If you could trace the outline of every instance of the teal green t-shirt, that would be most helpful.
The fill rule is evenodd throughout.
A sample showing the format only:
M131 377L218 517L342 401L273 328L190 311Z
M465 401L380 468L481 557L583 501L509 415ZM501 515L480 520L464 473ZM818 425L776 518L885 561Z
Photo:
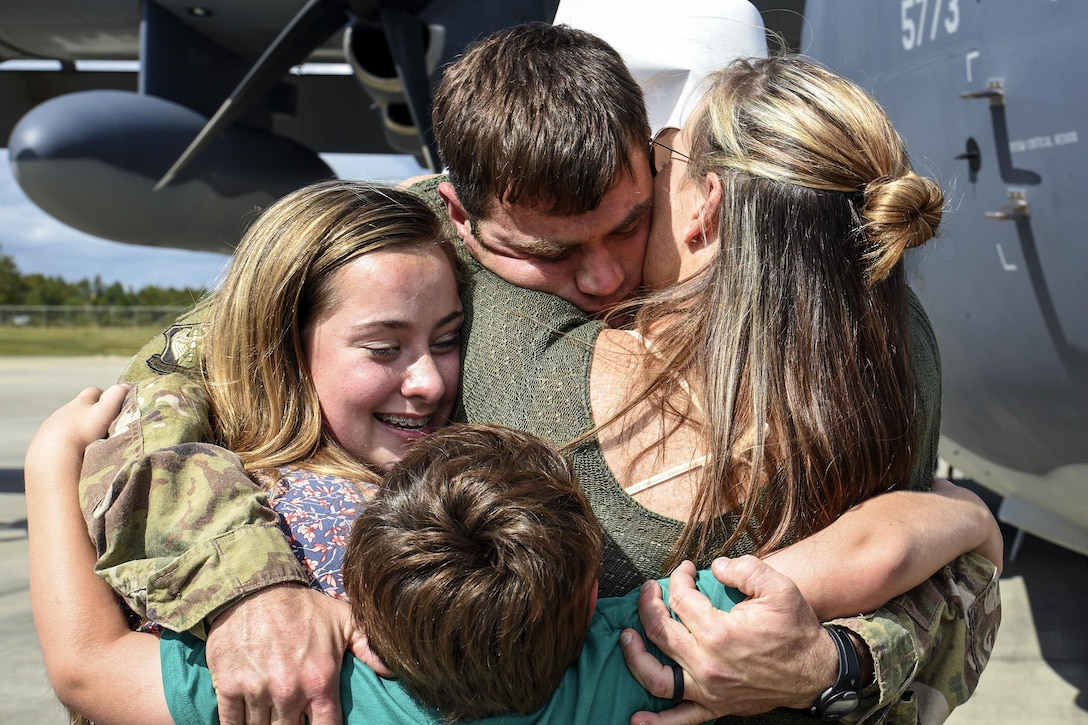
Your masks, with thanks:
M653 697L638 684L628 671L619 646L620 632L629 626L643 632L637 613L638 590L621 597L600 599L590 624L582 654L568 670L556 692L544 706L531 714L494 716L478 722L520 725L626 722L630 715L639 710L659 711L671 706L671 701ZM205 725L218 722L217 700L205 659L205 643L191 635L164 631L160 646L163 683L168 706L176 725ZM345 723L352 725L371 723L414 725L418 723L443 723L442 716L437 711L417 703L397 681L379 678L369 667L348 655L341 672L341 695ZM719 610L728 611L744 597L739 591L722 586L708 570L697 573L696 585ZM663 656L647 640L647 647L666 662L672 662ZM667 580L661 580L668 601Z

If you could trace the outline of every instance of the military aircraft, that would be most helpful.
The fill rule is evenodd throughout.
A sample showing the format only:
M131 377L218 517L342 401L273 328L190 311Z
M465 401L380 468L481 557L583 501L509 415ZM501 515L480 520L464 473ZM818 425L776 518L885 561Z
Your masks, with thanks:
M1088 3L1062 0L806 0L801 49L873 91L908 144L915 168L936 178L947 192L948 207L938 240L911 255L912 283L932 318L942 353L944 381L941 457L968 476L1004 496L999 518L1023 530L1088 555L1088 245L1083 242L1088 224L1088 137L1080 144L1087 108L1082 96L1081 62L1088 59L1082 40L1088 29Z
M0 139L9 138L9 157L18 182L31 200L55 218L90 234L122 242L227 252L240 236L248 214L301 185L334 175L317 152L410 154L434 170L438 161L430 128L429 101L442 66L473 40L503 27L530 20L552 21L559 0L161 0L41 0L0 6L0 61L46 59L58 61L52 71L0 68ZM138 72L83 71L95 61L138 61ZM330 65L352 69L347 75L328 72Z

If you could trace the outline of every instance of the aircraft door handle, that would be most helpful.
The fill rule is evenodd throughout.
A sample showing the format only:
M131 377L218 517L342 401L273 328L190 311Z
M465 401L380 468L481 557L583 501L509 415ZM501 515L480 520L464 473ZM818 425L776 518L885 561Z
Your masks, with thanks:
M999 106L1004 105L1004 84L1003 80L992 80L987 83L986 89L978 91L974 91L964 92L959 95L963 99L978 99L983 98L988 99L991 106Z
M985 212L984 216L989 219L1000 220L1009 220L1014 221L1028 218L1030 214L1025 194L1021 191L1010 191L1008 194L1009 204L1002 209L997 211Z

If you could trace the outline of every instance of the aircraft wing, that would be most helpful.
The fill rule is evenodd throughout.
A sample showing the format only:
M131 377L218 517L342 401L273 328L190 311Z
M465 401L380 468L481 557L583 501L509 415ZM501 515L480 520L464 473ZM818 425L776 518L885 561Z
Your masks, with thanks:
M95 0L41 0L0 6L0 61L53 60L50 70L0 63L0 139L6 139L15 176L30 199L57 219L93 235L129 243L224 251L238 241L246 215L299 186L334 175L318 152L412 154L424 167L441 168L430 132L429 99L444 66L469 43L500 28L529 20L552 20L558 0L236 0L198 5L170 0ZM129 61L121 70L85 70L97 61Z
M0 61L56 60L51 69L28 69L25 63L9 71L0 66L0 142L5 145L16 123L35 106L56 96L82 91L105 89L137 92L139 83L141 5L130 1L102 0L91 4L77 0L45 0L0 7ZM210 116L255 61L304 4L302 0L287 2L223 2L206 16L193 15L190 3L158 3L179 26L210 44L204 54L172 48L164 77L151 82L154 94L175 101ZM318 152L368 153L394 153L381 133L381 118L353 75L294 75L284 81L297 96L295 113L273 114L264 123L276 133L291 138ZM306 62L346 64L342 30L308 55ZM82 70L97 61L120 62L110 71Z

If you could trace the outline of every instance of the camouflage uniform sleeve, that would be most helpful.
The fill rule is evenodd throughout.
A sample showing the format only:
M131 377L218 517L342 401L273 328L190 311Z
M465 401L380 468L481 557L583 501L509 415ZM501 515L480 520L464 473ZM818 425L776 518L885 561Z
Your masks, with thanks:
M233 453L204 442L212 437L202 388L182 375L169 375L138 384L130 392L108 438L91 445L86 452L80 485L81 508L100 557L95 570L136 612L177 632L189 630L202 637L215 614L248 593L282 582L308 583L282 532L262 490L246 474L239 459Z
M945 722L951 710L965 702L973 692L990 656L1001 617L998 576L995 565L977 554L968 554L957 559L919 587L893 600L873 615L836 621L857 633L867 644L873 654L876 683L865 690L861 709L851 720L892 725L913 725Z
M197 305L176 320L172 325L150 340L128 361L119 378L120 382L136 383L149 381L159 376L177 373L198 381L202 372L200 365L199 343L204 334L209 317L210 308L206 305Z

